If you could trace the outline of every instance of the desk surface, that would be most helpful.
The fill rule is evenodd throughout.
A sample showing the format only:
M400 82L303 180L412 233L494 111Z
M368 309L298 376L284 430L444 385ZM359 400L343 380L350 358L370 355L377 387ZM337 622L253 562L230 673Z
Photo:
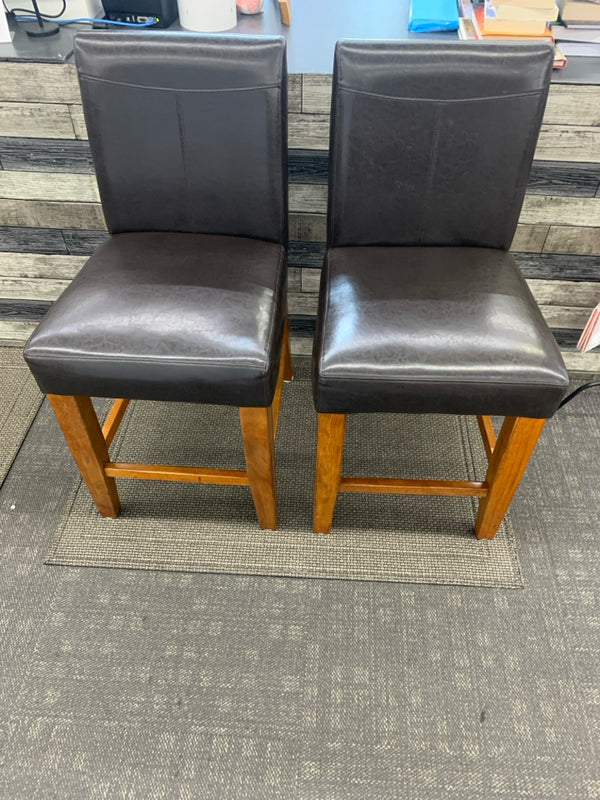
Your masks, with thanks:
M290 27L281 25L277 0L265 0L264 12L259 15L238 15L238 25L230 32L259 35L284 35L288 42L288 68L290 73L331 74L335 42L341 38L380 39L410 39L455 38L455 33L412 34L407 29L409 0L292 0L293 21ZM72 47L72 38L77 28L88 30L90 26L64 26L59 34L45 39L32 39L26 36L17 22L12 44L0 44L0 60L10 60L55 61L69 60ZM566 69L554 71L553 81L560 83L600 84L600 58L581 58L570 58ZM182 30L177 22L170 30ZM25 0L24 7L30 0Z

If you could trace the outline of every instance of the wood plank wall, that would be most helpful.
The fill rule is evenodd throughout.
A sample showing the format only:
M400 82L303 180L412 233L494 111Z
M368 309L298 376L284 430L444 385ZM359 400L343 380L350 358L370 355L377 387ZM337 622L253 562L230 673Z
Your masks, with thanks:
M21 343L79 270L89 254L106 235L88 144L74 66L54 63L2 62L0 66L0 342ZM600 374L600 353L580 354L573 349L590 311L600 300L600 85L552 85L526 199L512 249L574 375ZM326 231L327 157L331 76L293 75L289 77L290 209L290 302L294 352L309 354Z

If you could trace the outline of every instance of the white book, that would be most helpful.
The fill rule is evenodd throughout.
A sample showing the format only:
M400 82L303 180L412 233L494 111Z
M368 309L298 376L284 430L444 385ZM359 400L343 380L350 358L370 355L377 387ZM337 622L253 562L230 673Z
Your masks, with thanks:
M600 28L590 28L588 29L567 27L560 25L552 25L551 30L555 39L559 41L565 41L591 43L596 43L600 44Z
M600 346L600 302L593 311L582 333L576 348L586 353L596 347Z

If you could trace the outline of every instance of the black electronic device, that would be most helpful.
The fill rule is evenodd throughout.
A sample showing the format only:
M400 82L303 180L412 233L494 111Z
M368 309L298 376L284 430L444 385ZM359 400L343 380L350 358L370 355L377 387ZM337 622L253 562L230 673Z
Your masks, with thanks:
M106 20L133 23L146 23L151 16L157 19L157 23L149 28L166 28L174 22L178 15L177 0L102 0Z

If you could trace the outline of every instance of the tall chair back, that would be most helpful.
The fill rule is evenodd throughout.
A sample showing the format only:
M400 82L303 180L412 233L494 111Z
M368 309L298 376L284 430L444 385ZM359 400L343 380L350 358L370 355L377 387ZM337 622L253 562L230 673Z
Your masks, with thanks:
M375 52L368 42L348 41L337 45L333 86L328 227L328 246L389 245L477 246L508 249L516 229L548 91L550 69L547 46L532 42L507 50L506 44L487 42L456 48L457 43L419 42L380 42ZM372 202L374 197L385 198L385 202Z
M286 78L285 50L276 39L252 37L203 37L199 47L199 36L145 32L124 44L121 33L98 32L75 38L75 47L84 111L107 227L111 233L138 231L171 231L245 236L285 244L287 240L287 199L286 92L281 90Z

